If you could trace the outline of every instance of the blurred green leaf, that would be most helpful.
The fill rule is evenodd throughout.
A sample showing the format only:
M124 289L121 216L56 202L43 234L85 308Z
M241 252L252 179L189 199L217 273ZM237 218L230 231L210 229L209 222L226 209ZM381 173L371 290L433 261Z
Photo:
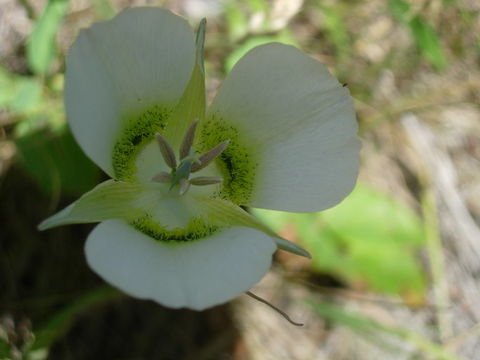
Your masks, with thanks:
M379 324L371 319L345 310L340 306L330 303L310 300L308 302L317 314L324 319L331 322L348 328L359 335L366 340L374 344L383 349L393 351L401 351L401 347L393 342L388 336L391 332L386 330Z
M13 93L15 94L14 99L11 101L10 106L11 110L17 112L26 112L31 111L41 104L42 100L42 86L37 79L29 77L22 77L18 76L16 80Z
M238 2L227 2L225 5L225 9L226 19L229 36L232 42L236 42L247 34L248 30L248 21L246 15L242 11L239 6Z
M268 10L268 6L265 0L246 0L250 8L253 12L265 12Z
M68 0L49 0L47 5L43 13L35 25L27 45L27 58L30 69L36 74L41 75L46 75L52 62L56 56L55 36L66 12L68 5Z
M10 72L6 69L0 66L0 107L4 107L11 111L18 112L26 112L34 110L42 101L42 97L43 93L42 86L38 80L31 77L21 76Z
M47 127L50 129L58 130L65 126L65 119L63 115L63 104L61 104L60 99L52 97L48 98L42 93L38 99L35 97L31 96L32 100L27 102L25 100L20 93L17 97L28 104L21 109L12 107L12 110L16 110L17 114L21 120L16 123L14 134L14 138L18 138L28 136L33 133L39 131L43 131ZM31 78L24 78L30 81L35 81ZM40 86L39 82L36 84Z
M5 340L1 335L0 338L0 358L1 360L5 359L9 359L9 357L11 353L11 347L7 340ZM3 329L0 329L0 331L3 331Z
M342 58L348 57L351 49L350 38L347 29L345 20L342 11L341 3L335 3L331 5L323 3L319 3L320 9L324 17L324 24L328 39L335 47L336 52L339 57Z
M442 49L439 38L434 28L427 23L419 16L415 16L409 23L409 25L417 44L422 54L436 69L441 70L447 65L447 62Z
M230 72L233 67L236 63L241 58L248 52L257 46L265 44L272 42L281 42L287 44L294 45L298 45L287 29L284 30L275 35L267 36L256 36L249 39L239 46L229 54L225 61L225 67L226 73Z
M406 347L399 346L398 342L392 341L395 338L414 345L417 349L429 358L441 360L460 360L441 346L418 334L408 330L385 325L364 316L347 311L338 306L324 302L312 301L308 301L316 313L323 318L331 321L337 324L347 327L360 336L386 349L393 351L397 353Z
M245 2L231 1L225 2L225 10L230 39L232 42L236 42L245 37L251 32L258 33L266 33L271 31L268 13L270 6L265 0L246 0Z
M407 2L403 0L390 0L389 3L389 9L390 11L394 16L397 20L405 24L407 24L410 18L410 4Z
M6 69L0 66L0 107L4 107L8 106L12 102L15 97L15 76Z
M21 162L26 171L35 179L42 191L49 195L54 194L58 194L60 191L66 194L78 196L90 189L97 184L99 176L99 169L83 154L65 125L57 131L53 131L47 127L24 133L22 136L18 135L16 141ZM35 123L42 123L41 115L28 120L33 123L32 126L35 130Z
M423 295L424 282L422 269L417 260L417 254L424 242L423 229L421 222L409 208L382 193L358 184L356 189L339 205L332 209L319 213L309 214L293 214L261 210L254 210L266 223L282 236L288 238L290 233L290 240L296 240L310 251L313 257L312 266L314 270L333 274L352 284L365 285L374 290L389 293L400 294L417 299Z
M390 11L398 21L408 26L415 41L417 47L424 58L438 70L442 70L447 64L446 58L442 49L441 43L436 31L421 15L412 13L411 8L409 3L403 0L389 0L389 7Z
M114 300L123 296L119 291L108 286L105 286L94 290L82 296L63 309L53 314L47 322L35 332L35 341L31 350L36 351L44 349L49 349L53 344L57 340L67 332L72 326L77 316L81 313L94 306L110 301Z

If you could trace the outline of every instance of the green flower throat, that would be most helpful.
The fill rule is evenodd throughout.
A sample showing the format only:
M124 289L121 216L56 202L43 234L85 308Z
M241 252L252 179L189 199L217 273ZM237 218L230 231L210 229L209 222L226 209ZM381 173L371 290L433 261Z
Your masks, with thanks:
M191 185L198 186L220 184L212 196L227 200L238 205L247 204L252 196L257 164L252 148L235 127L229 125L222 119L215 116L201 122L193 120L178 151L178 161L173 148L162 135L168 126L171 111L156 106L127 122L113 149L113 167L116 180L132 182L138 181L136 160L144 148L153 141L157 141L159 148L159 164L163 161L171 171L159 171L150 181L169 184L170 191L176 191L180 197L188 192ZM194 218L183 228L168 229L154 220L149 213L130 222L136 229L160 241L184 242L201 239L218 231L220 227L213 225L203 218ZM195 172L214 164L221 176L194 176Z

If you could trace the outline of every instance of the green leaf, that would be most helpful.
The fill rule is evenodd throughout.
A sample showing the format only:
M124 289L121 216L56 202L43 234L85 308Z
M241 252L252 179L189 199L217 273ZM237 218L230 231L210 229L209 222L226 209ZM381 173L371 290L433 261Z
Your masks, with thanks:
M160 200L161 194L154 189L148 188L138 183L131 183L112 180L107 180L85 194L79 199L56 214L46 219L38 226L39 230L44 230L64 225L71 224L98 222L110 219L123 219L131 221L141 216L155 205Z
M200 23L197 34L196 43L196 57L193 70L188 84L183 94L175 108L169 120L169 124L165 132L164 136L174 148L179 148L185 133L195 119L202 121L205 117L206 105L205 78L204 61L203 55L204 47L206 24L205 18Z
M416 349L425 355L429 358L441 360L460 360L455 356L441 346L420 335L408 330L391 326L388 326L361 315L346 311L340 307L335 305L316 301L308 301L316 313L323 318L347 327L363 338L376 344L391 350L397 354L406 346L399 346L398 340L414 345ZM396 338L396 341L391 338Z
M327 37L334 46L338 57L342 59L349 56L351 49L351 43L346 24L342 10L342 5L338 3L335 3L331 5L320 3L320 8L324 16L324 24Z
M275 35L269 36L256 36L251 38L238 47L233 51L230 54L226 59L225 64L225 69L227 73L231 71L233 67L244 55L257 46L273 42L281 42L285 44L296 45L296 42L291 35L287 29Z
M268 11L269 5L264 1L266 0L246 0L251 10L256 13L264 13Z
M0 107L4 107L13 112L24 113L35 111L42 103L44 99L42 85L37 78L18 75L10 72L6 69L0 66Z
M90 189L97 183L100 174L98 168L84 154L65 125L54 131L45 126L48 121L52 121L53 114L47 119L48 114L41 114L21 121L16 128L16 142L21 163L23 167L36 181L42 191L50 196L61 193L77 196Z
M41 104L42 98L42 86L37 79L33 78L25 77L17 77L15 84L15 91L12 91L15 95L10 104L11 110L17 112L27 112L33 110Z
M67 333L69 329L73 326L78 315L94 306L110 301L115 300L124 296L121 292L108 286L105 286L94 290L82 296L64 308L55 313L50 319L37 330L35 330L35 341L32 348L32 351L37 351L50 348L54 343Z
M0 359L9 359L11 354L11 346L8 341L8 339L4 339L1 335L0 338ZM1 329L2 331L4 330L2 329Z
M62 21L68 7L68 0L49 0L47 5L43 13L40 18L36 23L29 40L27 44L27 58L29 66L34 73L40 75L46 75L52 62L56 55L55 36Z
M440 40L435 29L419 14L413 14L409 3L403 0L389 0L389 10L397 20L409 27L420 54L438 70L442 70L448 64L442 48Z
M16 79L15 75L11 73L6 69L0 66L0 107L6 107L10 105L15 98L15 91L16 83L15 79Z
M417 46L425 59L427 59L438 71L446 67L447 62L443 52L439 38L434 28L423 20L420 16L416 16L408 23L415 39Z
M397 20L405 24L407 24L408 23L410 14L409 15L410 8L410 4L407 2L403 0L390 0L389 3L389 9L390 11L394 16Z
M417 253L422 247L424 240L422 225L418 218L410 209L386 195L362 185L358 185L354 192L335 208L320 213L308 214L295 214L255 210L255 214L282 235L287 230L296 235L292 238L311 251L313 256L312 267L317 271L330 273L353 285L367 285L371 290L419 297L423 295L424 281L422 269L417 259Z
M241 10L238 3L233 1L231 2L226 2L225 7L225 11L226 17L229 36L232 42L234 42L243 37L247 34L248 30L248 20L245 14Z
M311 257L307 251L299 246L287 240L282 238L266 225L237 205L225 200L213 198L201 197L196 197L192 198L197 202L197 213L202 211L206 213L209 221L216 224L226 226L240 226L252 228L261 231L270 236L275 240L278 248L295 254L309 258Z

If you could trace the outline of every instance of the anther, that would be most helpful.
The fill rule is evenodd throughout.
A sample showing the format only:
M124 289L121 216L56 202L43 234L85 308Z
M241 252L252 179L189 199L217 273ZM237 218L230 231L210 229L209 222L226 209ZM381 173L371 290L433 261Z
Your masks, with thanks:
M196 163L192 165L192 172L195 172L200 170L206 167L207 166L226 149L230 142L230 140L227 140L222 142L204 154L199 157L200 163L200 164Z
M195 119L187 131L182 142L179 153L180 153L180 160L182 160L190 154L190 151L194 140L196 128L199 121L198 119Z
M172 175L168 173L163 171L155 175L151 178L151 181L153 181L161 183L170 183L172 180Z
M161 134L157 133L156 132L155 136L159 145L160 151L162 155L165 162L170 168L175 169L177 165L174 151L167 141L163 137Z
M197 177L196 177L189 180L190 184L200 186L216 184L223 182L223 178L219 177L201 176Z

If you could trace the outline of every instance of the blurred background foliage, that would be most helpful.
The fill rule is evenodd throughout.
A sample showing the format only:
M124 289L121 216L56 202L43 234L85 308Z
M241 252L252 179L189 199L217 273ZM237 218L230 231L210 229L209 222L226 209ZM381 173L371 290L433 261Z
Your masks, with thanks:
M480 2L473 0L347 0L192 0L152 1L134 0L0 0L0 250L0 359L480 359L480 231L477 223L480 218ZM304 328L294 328L269 309L246 298L201 313L165 309L153 303L131 299L104 285L86 266L81 248L91 225L78 225L39 234L35 229L38 222L97 184L104 176L79 149L67 127L62 99L65 54L80 28L115 15L123 8L140 5L165 6L188 18L194 27L202 17L207 17L206 63L210 98L238 59L255 46L274 41L295 45L325 63L354 96L363 143L362 168L357 189L339 206L318 214L291 214L257 210L256 215L285 237L306 247L314 256L311 262L278 252L272 272L254 290L306 324Z

